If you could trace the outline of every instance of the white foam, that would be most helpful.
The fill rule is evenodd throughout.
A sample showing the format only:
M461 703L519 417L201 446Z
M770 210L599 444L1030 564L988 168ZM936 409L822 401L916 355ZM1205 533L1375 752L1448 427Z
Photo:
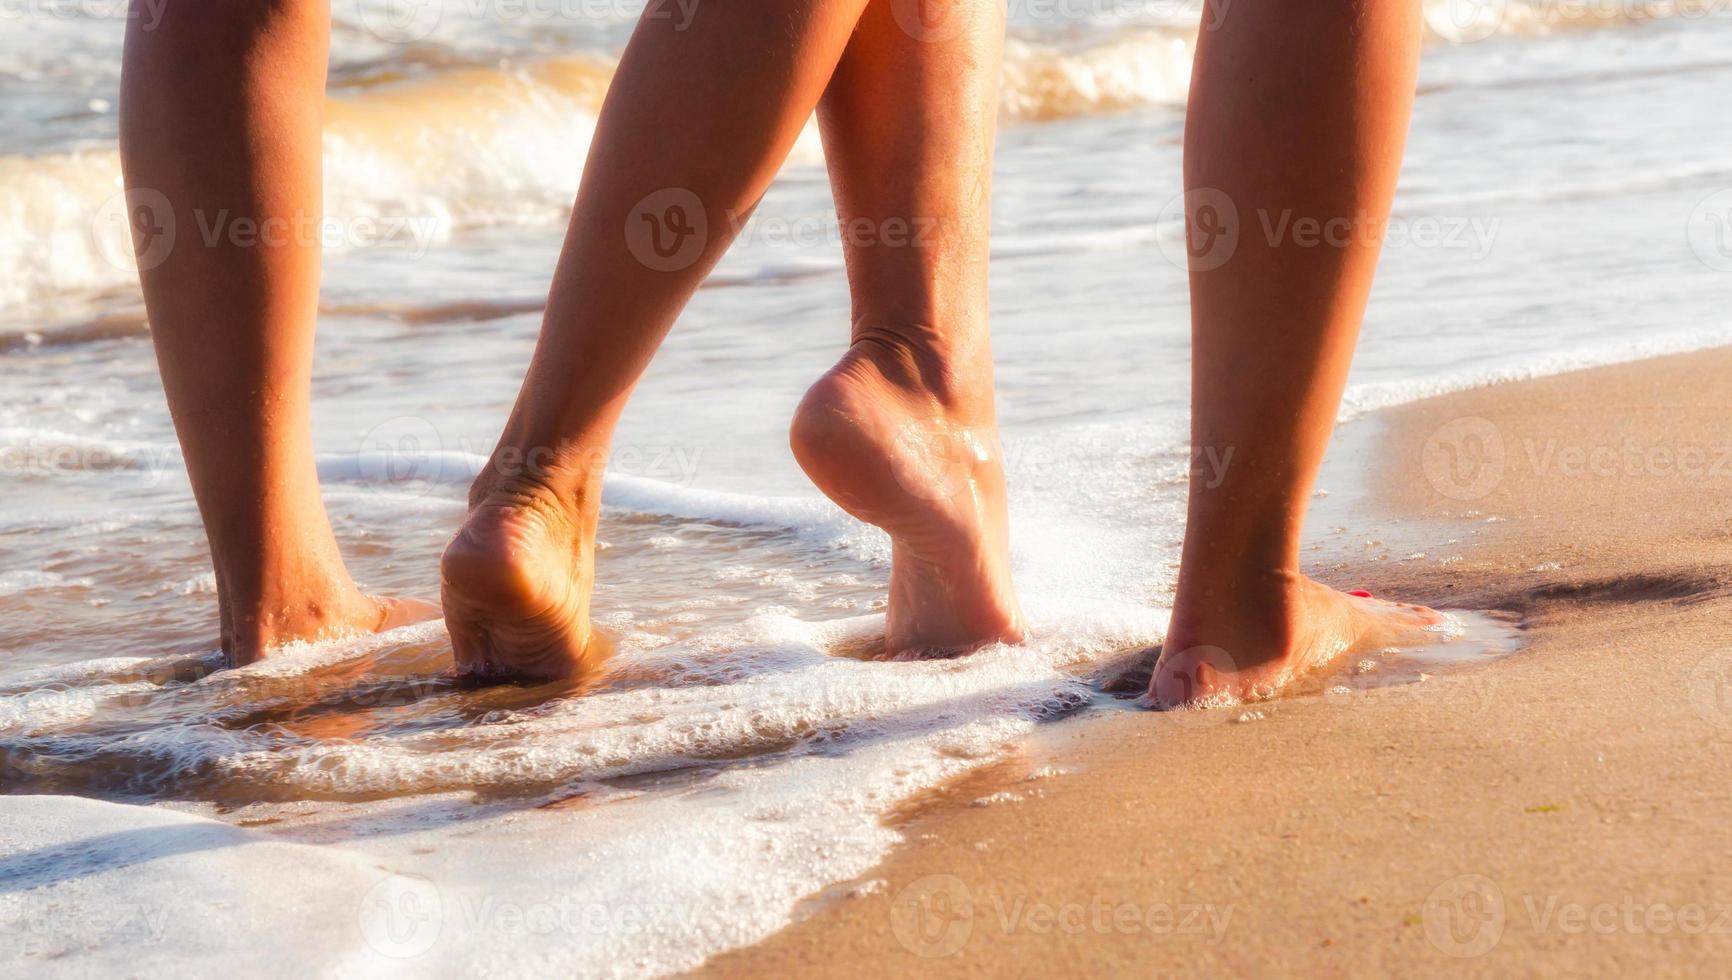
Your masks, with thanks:
M250 975L292 977L394 965L366 947L359 925L363 898L384 872L370 859L338 849L297 844L214 820L165 810L62 797L0 796L0 930L10 938L0 949L0 971L13 976L217 975L242 970Z
M155 685L143 682L111 684L99 687L64 690L45 688L0 697L0 734L27 734L52 731L91 718L107 701L131 695L141 695L154 691Z
M1667 355L1692 352L1732 344L1732 323L1712 328L1664 331L1637 339L1582 344L1564 352L1524 358L1515 363L1400 382L1356 385L1347 391L1338 419L1347 422L1373 411L1454 392Z
M60 573L37 570L20 570L0 572L0 596L7 596L33 591L55 589L80 589L89 588L93 583L89 578L70 578Z
M987 650L960 660L886 663L834 656L828 644L881 627L877 617L812 625L784 615L763 612L740 626L615 660L600 691L524 713L508 712L456 728L371 737L363 741L283 742L269 730L217 728L195 702L187 702L178 721L130 734L117 744L107 736L63 736L62 751L118 752L141 759L139 772L212 772L227 783L313 795L524 789L687 768L729 759L784 753L798 754L895 738L937 736L960 724L1038 719L1077 706L1087 697L1083 685L1061 669L1096 652L1146 640L1154 615L1134 623L1136 634L1115 633L1097 620L1081 630L1050 629L1064 640ZM213 714L230 710L222 692L248 690L258 681L304 676L394 645L440 641L441 624L426 623L385 634L287 649L269 660L191 682L210 693ZM29 717L31 732L90 717L105 698L144 692L143 684L98 685L35 692L0 701L0 720Z
M802 897L870 869L899 838L881 819L897 802L991 759L1043 717L1075 708L1087 689L1061 667L1128 640L1096 633L1088 641L994 649L961 660L888 664L834 656L826 646L872 629L871 619L812 625L768 613L736 628L615 662L612 689L526 711L502 713L439 732L272 748L266 732L218 730L195 715L105 746L145 765L265 782L292 795L375 791L397 800L296 820L296 805L252 808L279 821L276 850L269 837L160 811L63 800L24 804L24 819L91 808L102 820L39 818L18 846L103 855L117 867L87 876L75 861L55 873L0 857L0 881L36 887L8 913L20 919L114 881L121 884L98 909L173 909L205 879L223 879L213 895L247 917L265 900L277 904L273 939L315 945L324 963L391 965L434 976L568 972L612 976L658 975L692 968L717 951L760 940L786 923ZM216 694L260 681L316 672L391 643L431 639L439 627L426 624L392 636L323 644L193 683ZM582 813L477 805L450 796L404 794L503 790L552 782L584 797ZM226 935L192 943L175 931L131 965L142 970L174 954L197 966L243 955ZM609 790L600 779L664 773L690 786L643 793ZM118 940L75 959L81 967L101 967L120 954ZM378 942L380 921L411 912L423 915ZM87 939L89 923L73 923L62 941ZM324 840L320 849L280 843L282 837ZM285 874L287 862L309 860L309 875ZM124 870L146 861L150 875Z
M572 837L573 813L532 811L467 820L459 838L441 825L356 843L354 847L387 851L390 865L425 877L433 889L409 886L436 899L440 926L430 947L406 962L435 976L578 973L587 976L656 976L693 969L715 952L760 941L787 923L801 899L832 883L866 873L899 838L880 819L900 799L956 776L1026 730L1026 724L982 722L955 726L942 741L905 737L831 754L802 756L773 767L739 767L715 773L692 792L651 794L610 801L604 797L581 813L582 836Z
M85 684L110 681L120 676L136 673L152 665L168 663L168 659L144 657L111 657L93 659L10 672L4 676L4 690L23 691L49 686Z

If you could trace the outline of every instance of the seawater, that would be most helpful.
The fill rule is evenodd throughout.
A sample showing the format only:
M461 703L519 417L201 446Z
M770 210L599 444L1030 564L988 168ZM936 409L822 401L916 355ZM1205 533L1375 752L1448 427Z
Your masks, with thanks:
M102 215L118 188L113 117L121 21L86 4L0 24L0 458L0 781L0 822L0 908L9 965L71 973L250 966L256 971L661 974L779 929L801 898L868 871L898 839L879 819L908 797L995 758L1044 721L1119 706L1103 677L1162 636L1182 529L1189 331L1183 271L1173 262L1183 101L1197 14L1152 4L1054 20L1014 7L996 182L993 317L1018 579L1033 626L1031 642L946 661L889 663L858 656L881 625L888 543L817 496L790 459L784 427L802 391L844 348L848 305L817 143L804 140L744 235L677 326L626 414L606 491L595 607L621 654L592 686L467 688L443 677L450 650L438 623L316 647L239 671L216 671L214 580L162 397L128 260ZM1716 95L1732 82L1732 25L1689 7L1583 18L1558 7L1514 5L1494 32L1434 20L1395 218L1343 414L1347 420L1433 392L1728 341L1722 279L1732 257L1710 222L1732 177L1732 138ZM326 151L331 228L315 384L315 426L327 502L353 572L371 590L434 596L437 556L462 513L465 484L497 436L528 358L589 129L632 16L474 20L453 5L425 36L393 41L368 28L378 10L339 3ZM1393 655L1342 666L1340 689L1459 666Z

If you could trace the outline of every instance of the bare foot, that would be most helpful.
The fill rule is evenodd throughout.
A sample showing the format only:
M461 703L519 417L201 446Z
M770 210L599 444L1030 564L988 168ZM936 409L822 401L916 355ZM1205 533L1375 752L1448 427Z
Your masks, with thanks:
M605 646L594 639L589 623L589 597L593 574L594 536L593 517L586 517L581 507L536 484L503 482L476 496L464 524L444 553L441 565L443 605L459 674L489 678L554 679L584 675L605 657Z
M962 651L997 642L1020 642L1024 624L1011 581L1005 479L988 384L983 395L944 390L932 379L954 377L945 365L922 364L919 354L892 342L869 339L855 343L836 366L809 389L792 422L791 443L796 458L816 485L851 515L885 529L894 544L887 627L887 653Z
M1159 707L1224 704L1268 698L1293 681L1350 653L1437 640L1444 616L1431 608L1346 594L1296 574L1267 576L1263 583L1234 590L1227 603L1178 602L1150 687L1150 699ZM1212 604L1217 611L1211 614L1197 608Z
M241 666L269 658L277 649L292 643L321 641L380 632L439 617L438 606L418 599L381 597L363 594L345 577L339 586L307 586L298 590L295 597L274 596L255 600L224 599L222 609L222 647L230 666Z

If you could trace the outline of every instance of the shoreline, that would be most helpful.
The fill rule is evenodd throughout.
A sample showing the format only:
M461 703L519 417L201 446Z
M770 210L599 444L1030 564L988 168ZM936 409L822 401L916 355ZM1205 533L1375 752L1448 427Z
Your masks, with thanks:
M1047 726L1008 758L926 796L894 823L907 840L866 877L808 902L801 919L761 944L714 957L700 973L853 975L898 968L955 973L1128 969L1168 972L1577 972L1638 969L1659 976L1706 971L1732 953L1732 863L1723 844L1732 806L1732 658L1724 623L1731 608L1732 439L1719 439L1732 415L1732 350L1723 347L1456 392L1382 411L1331 455L1325 486L1364 466L1364 525L1332 532L1314 515L1312 535L1322 580L1417 602L1520 614L1532 642L1504 660L1413 684L1206 712L1099 711Z

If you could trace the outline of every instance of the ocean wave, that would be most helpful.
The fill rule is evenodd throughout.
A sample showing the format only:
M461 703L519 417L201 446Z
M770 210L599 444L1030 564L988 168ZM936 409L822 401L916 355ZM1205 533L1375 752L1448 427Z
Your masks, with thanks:
M609 471L604 482L603 505L630 513L735 526L797 532L809 540L847 541L871 531L822 497L771 495L703 488L627 472ZM1347 422L1385 408L1473 388L1732 344L1732 323L1662 332L1638 339L1584 345L1567 353L1526 357L1514 363L1405 381L1353 384L1345 392L1337 421ZM430 487L455 501L487 464L487 457L472 452L419 448L408 450L377 448L317 454L319 479L334 488L346 486L414 497ZM183 472L182 456L177 446L21 426L0 427L0 461L18 470L136 471L158 479L162 474ZM1146 421L1097 423L1006 440L1012 459L1034 459L1049 470L1064 470L1052 453L1072 454L1096 467L1115 454L1107 447L1130 444L1140 447L1134 465L1141 467L1166 452L1168 476L1181 480L1189 461L1180 430L1152 429ZM410 419L411 427L431 425L420 419Z
M864 533L864 528L829 501L816 496L776 496L700 488L612 470L604 480L603 505L622 511L674 519L799 533L804 537L841 543ZM158 481L170 474L180 479L185 462L177 446L23 427L0 428L0 461L19 471L130 472L143 481ZM351 452L322 452L317 455L318 478L330 487L353 486L405 498L434 491L455 501L487 464L487 457L472 452L416 448L412 450L358 449ZM0 575L0 593L26 587L35 580L19 574Z
M80 760L130 760L121 778L127 791L155 794L189 781L249 797L365 798L384 794L485 790L540 792L569 782L682 770L698 765L880 739L935 735L968 721L1020 726L1087 703L1087 685L1060 668L1122 645L1132 637L1102 635L987 651L963 660L888 664L836 655L837 642L883 626L876 616L870 622L810 623L769 610L732 630L619 657L583 698L554 697L536 689L475 691L439 677L450 658L443 627L435 622L350 640L303 645L255 665L213 674L164 661L108 665L77 681L0 696L0 764L18 776L74 776ZM317 719L334 705L377 713L390 729L365 739L326 739ZM59 749L50 757L32 758L28 742L53 735ZM108 785L112 766L100 764L75 776ZM100 714L116 727L90 722Z
M38 591L90 588L92 581L87 578L71 578L55 572L25 569L15 569L0 573L0 598Z
M1732 345L1732 323L1706 328L1675 331L1629 341L1589 343L1565 353L1523 359L1518 363L1494 368L1453 372L1429 378L1351 386L1346 393L1337 419L1348 422L1379 410L1455 392L1651 358Z
M461 230L485 226L556 223L567 212L615 62L607 56L555 57L487 64L473 57L416 60L413 71L348 71L335 74L324 141L326 214L316 229L328 251L375 247L426 250ZM65 152L0 158L0 289L0 307L35 308L56 297L130 287L136 276L126 197L121 192L118 154L112 144ZM1112 26L1086 25L1080 40L1054 42L1046 30L1012 37L1007 45L1000 99L1006 119L1035 121L1098 114L1151 105L1183 105L1198 31L1177 18ZM1701 8L1697 0L1652 0L1579 4L1427 1L1426 21L1434 39L1469 41L1491 34L1537 35L1572 27L1689 15ZM219 231L219 216L173 214L175 238L205 237ZM822 159L814 127L808 127L791 160L814 164ZM1478 20L1462 21L1464 5Z

